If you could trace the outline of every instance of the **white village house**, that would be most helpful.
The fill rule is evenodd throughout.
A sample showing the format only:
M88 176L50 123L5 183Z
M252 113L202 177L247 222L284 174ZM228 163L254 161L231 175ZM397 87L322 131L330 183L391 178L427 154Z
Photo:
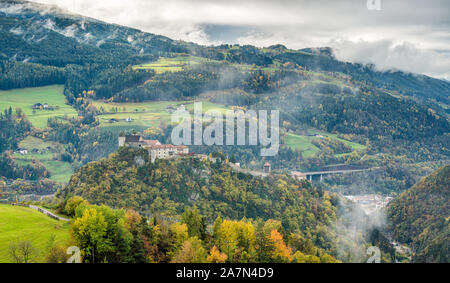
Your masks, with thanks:
M139 135L125 135L118 138L119 143L119 147L125 146L129 146L135 148L142 148L146 149L149 153L152 163L156 158L161 159L166 159L178 157L183 156L189 154L189 147L182 145L177 146L170 144L162 144L157 140L145 140Z

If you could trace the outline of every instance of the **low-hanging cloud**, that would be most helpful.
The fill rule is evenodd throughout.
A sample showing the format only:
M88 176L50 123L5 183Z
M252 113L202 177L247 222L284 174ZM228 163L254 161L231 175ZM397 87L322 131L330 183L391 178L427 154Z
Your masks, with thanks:
M240 1L236 0L131 0L127 1L115 0L34 0L41 3L55 4L66 10L109 22L138 28L144 31L168 36L172 38L195 42L201 44L237 43L264 46L280 43L295 49L316 46L329 46L334 48L338 57L343 60L365 63L374 63L380 70L397 69L450 79L450 18L448 14L450 7L450 1L444 0L421 1L381 0L382 11L368 11L365 0L283 0L279 1L261 0Z
M387 71L385 70L396 69L404 70L415 73L423 73L435 77L442 77L450 80L450 57L448 51L440 51L419 49L411 43L406 42L400 43L396 43L391 40L382 40L374 42L341 40L333 42L335 53L339 59L368 64L374 64L378 70Z

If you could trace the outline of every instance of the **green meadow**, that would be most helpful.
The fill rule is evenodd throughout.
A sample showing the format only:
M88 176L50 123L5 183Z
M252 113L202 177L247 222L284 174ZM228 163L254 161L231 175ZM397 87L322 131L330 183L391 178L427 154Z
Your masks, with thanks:
M53 160L53 154L52 152L44 150L48 147L55 148L59 145L53 142L48 142L38 138L29 136L23 140L19 143L19 147L24 148L28 150L28 155L22 155L18 153L14 153L14 158L19 165L25 165L30 163L32 159L36 159L44 165L51 174L50 180L62 183L67 183L72 175L74 171L70 163L57 160ZM31 149L37 149L43 151L40 153L31 153Z
M177 72L185 70L186 67L198 64L210 62L218 62L218 61L195 56L179 55L179 56L168 58L164 57L160 57L157 61L146 64L142 64L134 66L133 65L133 69L153 69L156 73L173 72Z
M35 148L39 150L43 150L47 148L48 147L55 147L58 145L54 142L45 141L42 139L31 136L28 136L20 142L19 143L19 147L31 150L31 149Z
M98 118L100 122L100 127L111 129L117 127L123 129L131 128L138 129L146 129L152 127L159 127L160 123L171 124L171 113L167 111L167 107L171 107L176 109L179 105L184 105L189 112L193 112L194 106L194 101L159 101L136 103L107 103L99 101L92 101L92 103L97 109L105 111L105 114L100 114ZM225 113L229 109L222 105L204 101L202 105L203 112L215 110L221 113ZM126 121L127 118L132 118L131 122ZM114 119L118 122L111 122L111 119Z
M313 146L312 142L315 138L315 137L293 134L294 133L289 133L286 138L285 142L286 146L290 147L291 149L300 151L303 155L304 158L312 157L317 153L321 150L320 149L314 145Z
M55 244L67 245L69 238L69 223L55 220L41 213L26 207L18 207L5 204L0 204L0 263L4 263L11 262L8 252L9 247L13 242L22 241L30 241L39 252L35 262L43 262L45 255L46 246L51 236L55 235Z
M219 64L219 61L200 57L183 55L179 55L179 56L167 58L168 57L160 57L157 61L145 64L142 64L133 66L133 69L153 69L156 73L173 72L178 72L186 70L187 67L196 65L201 64L214 62ZM273 66L267 67L261 67L252 65L242 64L235 64L231 64L231 65L241 71L260 70L270 72L274 72L280 68L277 64L273 64Z
M51 117L62 117L66 115L72 117L77 115L76 110L71 106L66 104L65 98L63 94L63 85L54 85L50 86L17 89L5 91L0 91L0 112L11 107L12 109L21 108L34 127L41 128L47 127L47 120ZM50 106L57 108L52 110L37 109L34 112L32 106L37 103L45 104L46 103Z
M362 150L366 149L366 146L340 138L336 134L328 133L313 129L312 129L308 131L310 132L309 133L325 136L330 138L338 140L349 146L354 150Z
M200 57L192 56L181 55L169 58L165 57L160 57L157 61L145 64L142 64L133 66L133 69L153 69L156 73L173 72L177 72L185 70L186 67L197 65L199 64L215 62L217 63L220 61ZM252 69L256 69L263 70L271 72L278 70L277 66L269 67L259 67L251 65L243 64L231 64L235 67L242 71L247 71Z
M292 149L300 150L306 158L312 157L321 150L311 142L317 138L316 136L300 135L292 133L288 133L285 141L286 145ZM327 133L312 129L307 132L311 135L320 135L328 137L339 141L344 143L352 148L352 150L356 151L365 150L366 146L356 143L339 138L335 134Z

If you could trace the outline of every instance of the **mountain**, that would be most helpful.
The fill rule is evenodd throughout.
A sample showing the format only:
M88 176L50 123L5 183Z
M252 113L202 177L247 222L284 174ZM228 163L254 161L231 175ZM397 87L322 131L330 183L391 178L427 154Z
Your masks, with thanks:
M116 137L120 131L143 131L155 126L154 120L137 117L138 109L134 104L156 101L189 101L198 100L231 108L279 110L282 129L280 155L264 161L258 154L258 148L226 147L202 149L204 153L221 150L230 156L238 156L243 166L257 168L264 162L269 161L279 170L317 170L326 165L343 163L376 167L390 165L393 169L380 185L390 187L382 192L397 192L409 187L411 181L405 182L403 177L415 174L398 167L423 162L441 162L450 158L449 82L424 76L395 71L379 72L372 66L343 62L336 59L331 48L325 47L292 50L278 44L263 48L247 45L232 45L206 46L180 41L130 28L72 14L52 6L17 0L0 1L0 89L4 90L64 83L63 93L68 104L77 110L79 118L62 123L52 118L47 125L52 130L43 136L61 144L64 149L56 158L70 161L75 169L87 162L105 157L115 149ZM104 122L112 119L113 114L130 116L132 108L136 122L114 127ZM3 139L14 141L7 149L17 150L19 139L2 128L7 122L0 124L0 129L9 134ZM95 141L105 141L96 147L89 146ZM162 127L166 138L170 127ZM112 111L109 103L116 104ZM318 140L320 136L328 136L323 140ZM165 118L168 112L162 109Z
M141 54L156 54L161 51L168 52L185 52L186 48L179 47L174 41L166 37L142 32L138 30L117 25L105 23L94 19L68 13L56 7L25 1L7 1L0 2L0 11L1 57L18 61L31 62L61 67L70 64L100 63L110 60L120 61Z
M331 48L307 48L296 51L275 45L265 49L256 48L252 46L245 46L237 49L227 45L212 47L201 46L196 44L173 40L166 37L145 32L135 29L107 23L90 18L71 14L56 7L26 1L14 0L5 0L0 3L0 43L2 47L0 51L0 58L18 61L31 62L60 67L70 64L103 63L117 62L121 61L131 63L138 61L148 61L152 54L183 53L214 59L246 64L267 65L275 61L283 63L292 62L310 70L318 70L330 72L340 72L347 74L360 81L367 81L377 87L399 92L404 95L436 100L449 105L450 83L422 75L411 74L398 71L378 72L371 66L341 62L335 59Z
M388 207L388 216L395 239L412 247L414 252L413 259L414 262L449 262L450 232L450 166L445 166L423 179L390 203Z

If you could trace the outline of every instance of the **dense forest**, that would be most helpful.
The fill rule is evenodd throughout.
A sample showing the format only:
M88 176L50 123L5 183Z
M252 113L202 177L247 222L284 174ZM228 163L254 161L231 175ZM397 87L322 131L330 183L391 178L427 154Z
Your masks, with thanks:
M148 218L133 210L113 209L106 206L92 205L82 198L77 196L67 199L59 205L60 213L72 216L74 220L70 230L73 243L81 248L82 261L88 263L154 263L161 262L184 263L223 263L227 262L238 263L273 262L320 263L335 263L339 261L314 245L310 240L298 234L290 233L283 228L280 221L270 219L266 221L260 219L252 221L246 219L238 220L224 219L218 216L212 225L208 225L206 220L195 206L191 208L187 207L177 220L170 220L160 217L154 217ZM66 261L68 257L63 246L59 245L53 245L48 248L45 261L56 263Z
M22 140L31 129L31 123L25 118L23 113L20 109L16 109L14 114L12 108L8 108L10 109L5 109L3 113L0 112L0 153L6 150L11 149L16 149L19 141Z
M388 209L388 217L394 233L394 238L402 243L406 243L412 247L414 252L413 259L414 262L448 262L450 242L450 226L449 219L450 205L449 201L450 195L450 166L445 166L440 169L429 176L423 179L390 203Z
M244 218L275 218L281 220L286 228L293 230L303 228L311 225L315 226L316 221L328 224L335 216L331 204L338 202L323 192L312 187L309 182L300 183L283 176L271 176L265 179L261 179L247 175L234 172L225 162L226 156L217 154L217 162L201 161L196 159L158 160L154 163L149 162L148 153L144 150L137 151L131 148L124 147L112 154L109 158L90 163L78 170L73 176L67 187L60 194L64 196L73 194L81 196L93 204L104 204L117 208L132 208L142 212L157 213L163 213L169 216L181 213L185 206L195 202L201 212L209 221L213 221L219 214L237 219ZM144 166L139 165L138 159L145 160Z
M16 88L31 87L42 86L54 84L61 84L65 82L65 77L64 70L60 68L31 63L1 60L0 63L0 89L3 90Z
M263 179L235 172L227 164L224 155L215 154L216 162L197 159L161 160L151 163L145 150L123 147L106 159L90 163L79 169L72 177L69 185L58 193L57 197L67 203L76 196L80 196L91 204L112 206L117 209L125 208L134 210L141 214L176 223L186 223L189 237L182 236L188 246L199 240L197 245L204 248L206 242L207 251L215 245L218 250L214 253L225 253L224 261L239 262L269 262L273 261L289 262L293 261L310 262L307 258L312 255L316 262L337 259L349 261L356 260L364 260L364 251L356 259L354 254L355 242L342 231L353 225L347 211L352 209L350 205L341 206L338 196L313 187L308 181L300 182L284 175L274 175ZM255 249L263 247L257 243L269 237L279 238L280 246L285 247L280 240L284 238L287 244L283 258L275 260L262 251L257 251L250 247L255 245ZM371 232L374 228L368 226L358 237L358 249L371 244ZM176 253L166 251L165 255L159 255L157 261L184 261L173 257ZM225 238L237 240L238 245L232 245L219 239L223 233L231 233ZM395 255L387 249L383 260L392 261ZM307 256L302 260L295 256L296 249ZM334 225L339 216L342 222L338 231ZM76 211L75 217L87 218L90 216ZM167 229L185 229L176 224L171 224ZM274 225L278 233L272 232L267 225ZM241 242L256 237L255 242ZM197 240L190 239L193 235L197 235ZM194 212L188 207L195 207ZM267 231L262 234L259 229ZM212 227L212 231L204 227Z

